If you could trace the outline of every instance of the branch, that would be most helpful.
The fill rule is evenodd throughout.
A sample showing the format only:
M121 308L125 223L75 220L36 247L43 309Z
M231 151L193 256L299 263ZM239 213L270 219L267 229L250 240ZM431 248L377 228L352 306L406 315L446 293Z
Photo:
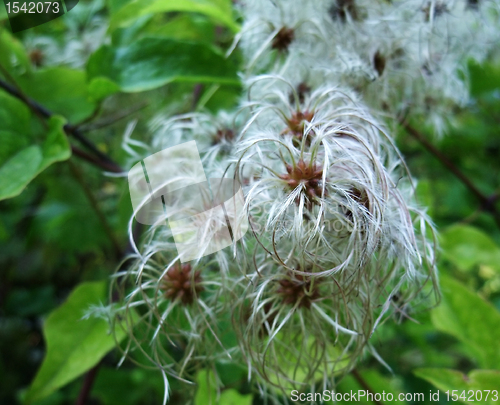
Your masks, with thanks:
M376 394L371 387L366 381L359 373L356 369L355 369L351 371L351 373L356 380L361 386L364 390L372 394L373 396L373 400L372 402L377 405L385 405L381 402L376 400L375 398L375 394Z
M204 88L203 84L199 84L199 83L195 85L193 91L193 97L192 101L191 108L193 111L197 109L196 108L203 92Z
M36 115L42 118L49 118L52 114L46 109L42 106L38 104L34 101L28 98L21 90L10 84L0 79L0 87L4 89L8 93L24 102ZM9 78L10 82L14 80L7 71L0 64L0 69L5 76Z
M403 126L410 135L414 138L432 154L456 176L484 205L489 199L473 184L471 180L466 177L446 156L427 140L423 135L410 125L406 123L402 123Z
M143 102L130 108L120 112L112 116L106 117L98 121L89 124L85 123L79 124L78 127L82 132L93 131L113 124L117 122L122 119L127 117L149 106L149 102Z
M122 254L122 249L121 251L120 245L114 234L114 233L102 211L100 209L98 202L92 192L87 185L81 173L77 167L69 159L68 163L71 171L73 175L82 188L93 209L98 217L107 235L112 243L117 258L120 258Z
M109 167L108 171L121 172L123 171L120 166L116 163L107 155L102 152L88 139L84 136L78 128L70 124L65 124L64 130L68 136L70 135L77 139L77 140L95 155L103 164L107 164ZM8 93L25 103L32 111L43 118L47 119L54 115L52 112L25 95L22 92L12 85L0 79L0 88L2 88Z
M71 145L72 153L82 159L92 164L101 168L106 171L116 173L122 173L123 171L121 168L107 162L103 161L75 146Z
M490 196L485 194L456 166L440 151L431 143L417 130L405 121L404 120L401 124L409 134L419 142L424 148L438 159L443 165L447 167L452 174L461 181L480 202L483 209L491 213L494 217L496 222L500 227L500 217L495 207L495 203L498 198L497 192Z
M87 372L84 378L84 380L75 405L84 405L86 404L92 388L93 384L101 363L99 363Z

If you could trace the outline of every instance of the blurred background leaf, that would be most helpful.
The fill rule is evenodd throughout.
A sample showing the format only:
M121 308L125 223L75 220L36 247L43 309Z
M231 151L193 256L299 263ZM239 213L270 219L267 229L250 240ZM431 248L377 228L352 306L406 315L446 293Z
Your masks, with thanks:
M458 371L443 369L424 369L415 370L415 375L428 381L441 390L441 398L451 398L449 402L453 401L452 391L456 389L455 395L461 403L471 404L478 402L488 404L499 404L498 387L500 383L500 371L486 370L473 370L467 376ZM449 391L449 397L444 393Z
M119 85L122 91L131 92L137 92L153 89L174 81L186 81L196 83L222 83L239 85L235 66L212 48L202 44L166 38L146 37L125 48L117 48L105 46L92 55L88 65L89 78L94 78L102 76L107 77Z
M24 399L27 404L42 399L90 369L98 363L108 351L115 347L115 339L110 333L108 324L106 320L93 317L86 318L91 307L102 305L106 300L106 282L100 282L84 283L76 287L65 303L50 314L44 324L43 330L47 348L47 353L43 363ZM125 337L125 332L118 330L116 336L118 342Z
M52 116L48 121L46 138L40 146L36 145L29 146L19 151L7 160L2 163L0 167L0 200L13 197L19 195L28 184L41 172L53 163L66 160L71 156L71 150L65 133L63 127L66 123L65 119L58 116ZM16 135L12 132L12 136Z
M455 280L443 275L441 282L443 301L440 306L432 311L432 321L436 329L450 334L463 342L472 356L483 369L500 369L500 352L498 342L500 342L500 313L490 304L486 302Z

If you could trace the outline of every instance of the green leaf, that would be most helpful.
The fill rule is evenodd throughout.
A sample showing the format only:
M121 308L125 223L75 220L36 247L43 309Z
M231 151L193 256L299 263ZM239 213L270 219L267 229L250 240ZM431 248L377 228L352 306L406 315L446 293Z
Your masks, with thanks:
M121 46L126 46L130 45L138 40L140 34L144 32L145 28L150 25L153 18L153 15L145 15L141 17L136 19L131 25L125 27L119 28L114 31L111 36L111 45L116 47Z
M66 124L66 120L59 116L53 115L48 121L48 126L47 137L42 145L43 159L39 168L39 173L50 165L56 162L67 160L71 155L70 145L64 130L64 125Z
M433 310L431 316L434 326L439 330L450 334L463 342L472 355L483 368L492 369L500 369L500 349L498 343L500 339L500 313L491 305L483 300L477 295L458 282L448 277L442 277L441 281L443 297L443 301L440 306Z
M232 15L232 9L229 1L225 0L212 1L206 0L185 0L181 1L175 0L134 0L123 7L111 18L109 31L111 31L119 27L130 25L136 19L144 15L149 14L175 12L190 12L203 14L211 18L218 23L226 26L234 32L239 31L239 26L235 22Z
M63 393L59 391L54 393L40 400L35 401L32 405L62 405L66 404L74 398L70 397L68 393ZM21 403L25 403L25 401L27 390L26 389L19 391L19 400Z
M94 101L98 102L111 95L116 93L120 91L120 87L116 83L105 77L97 77L92 79L88 87L89 98Z
M145 31L150 35L180 39L208 43L212 44L215 40L215 28L212 22L198 15L182 14L170 19L166 22L159 24L150 24Z
M485 400L486 396L485 390L495 391L500 391L500 372L492 370L473 370L467 375L463 374L459 371L447 369L433 368L422 368L414 371L415 375L429 382L442 391L441 395L441 399L447 399L445 392L448 391L457 390L458 398L464 390L468 399L472 393L472 401L460 401L472 404L479 402L486 404L499 404L500 400L494 400L495 396L490 392L488 400ZM481 401L475 401L475 395L477 391L482 391L483 396ZM450 401L452 393L450 391ZM497 394L496 398L499 398Z
M8 18L7 12L5 8L6 7L0 7L0 21L2 21Z
M0 143L2 146L0 149L0 164L25 147L29 146L30 122L30 110L21 101L3 92L0 92L0 122L2 123L0 129Z
M31 64L28 56L21 42L4 29L0 27L0 63L11 75L16 76L30 70L31 68ZM0 72L0 76L4 76L2 72ZM5 8L4 6L0 6L0 9Z
M131 1L129 0L107 0L108 8L110 13L113 14L114 14L124 6Z
M476 97L484 93L500 88L500 65L496 65L491 63L483 63L481 65L474 61L469 61L468 65L470 80L470 92L472 96Z
M369 382L370 387L374 393L378 393L381 394L385 392L387 394L392 394L394 399L398 399L399 405L400 404L407 404L407 402L403 400L400 401L398 398L400 394L404 392L399 385L396 378L389 378L384 376L374 369L360 371L360 374L364 380ZM337 392L345 393L365 391L365 388L350 374L342 379L337 388ZM345 404L350 403L347 401L337 401L336 404ZM364 399L364 403L372 404L372 401ZM329 405L334 403L332 400L325 403Z
M65 303L50 314L44 325L43 330L47 347L47 354L26 396L26 403L30 403L45 397L82 374L97 364L103 356L115 346L115 340L109 333L109 325L105 320L96 318L82 319L91 305L97 305L106 300L106 282L89 282L78 285L70 295ZM125 336L123 331L116 330L117 341L121 341Z
M11 131L16 133L16 135L25 135L30 129L29 121L30 115L30 110L23 102L3 92L0 92L0 122L2 122L2 131Z
M20 194L29 183L38 173L38 168L43 160L40 146L32 145L20 151L4 163L0 169L0 200L14 197Z
M240 86L220 86L215 84L210 88L208 88L200 98L197 108L201 109L205 108L213 112L216 112L220 110L231 110L236 107L241 96L242 90ZM217 89L213 92L212 89L217 85Z
M231 386L233 387L240 386L247 380L248 372L245 366L234 362L221 360L215 364L217 373L222 383L226 386Z
M22 90L29 96L52 112L64 116L69 122L76 123L85 119L92 115L96 107L95 102L89 99L87 87L86 72L65 67L51 67L20 76L17 81Z
M432 218L434 214L434 210L433 208L435 204L435 194L432 182L428 179L424 179L418 181L416 189L416 195L420 204L421 204L427 208L427 214Z
M472 269L477 265L482 264L490 266L500 271L500 247L484 232L474 227L466 225L455 225L442 232L441 237L441 246L445 257L462 271L468 271Z
M213 48L202 44L168 38L147 37L140 40L127 47L112 47L108 45L103 46L91 56L87 66L90 78L102 76L106 77L118 84L124 92L138 92L153 89L174 81L184 81L198 83L216 83L239 84L237 77L236 67Z
M198 386L198 388L196 392L194 404L197 405L251 405L253 400L252 395L243 395L234 389L224 389L221 393L219 399L217 396L217 391L215 387L215 379L212 372L205 370L200 370L197 375L196 381Z
M92 390L92 396L100 400L100 404L111 405L134 405L144 403L142 399L147 397L150 403L160 403L164 393L164 384L162 376L159 370L148 370L141 368L125 368L119 369L107 367L101 367L98 374Z
M109 245L110 241L105 232L102 224L88 203L85 195L77 183L71 178L62 178L58 181L53 178L45 179L47 187L51 187L39 209L33 223L34 231L44 235L44 242L55 251L63 251L70 257L78 257L78 253L91 252L100 252ZM92 269L94 274L103 272L101 266L96 266Z
M48 121L48 126L47 137L41 147L37 145L32 145L20 151L4 163L0 168L0 200L14 197L20 194L31 181L41 172L55 162L66 160L71 156L71 152L69 144L63 128L65 121L62 117L52 116Z
M251 405L253 400L252 395L244 395L240 394L237 390L233 389L229 389L222 392L220 399L218 403L220 405Z

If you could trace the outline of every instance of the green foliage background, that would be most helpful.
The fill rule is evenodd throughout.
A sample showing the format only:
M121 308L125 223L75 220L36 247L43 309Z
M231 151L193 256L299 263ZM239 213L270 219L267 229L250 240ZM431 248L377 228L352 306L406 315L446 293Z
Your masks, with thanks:
M117 267L119 251L127 246L126 226L132 212L126 179L103 176L102 170L75 156L71 145L80 147L76 139L68 135L67 124L75 125L102 151L123 164L127 157L120 145L127 122L137 120L134 137L148 143L147 120L159 111L179 113L203 109L214 111L235 106L242 89L237 74L241 61L237 53L227 59L223 57L240 25L229 0L182 1L160 0L102 0L82 2L67 15L42 26L12 36L4 9L0 6L0 78L54 113L49 119L38 116L21 101L0 88L0 294L0 404L74 404L78 396L87 371L99 364L89 403L107 405L160 404L163 398L163 382L158 371L142 369L127 361L116 369L120 354L104 319L82 319L89 306L107 302L107 280ZM418 198L428 209L440 232L439 267L443 298L440 306L397 324L387 321L372 338L372 344L392 370L392 374L374 358L363 358L357 370L375 392L418 393L441 390L440 403L447 403L444 390L500 389L500 228L494 216L500 189L500 63L492 60L481 66L470 63L471 101L467 108L456 112L456 124L443 139L433 138L434 128L425 127L419 117L413 117L413 125L487 196L492 196L490 207L484 206L443 164L400 128L395 137L414 176L418 179ZM47 37L64 46L68 30L85 30L89 20L97 15L106 26L111 41L82 58L82 68L46 64L51 55L44 55L40 61L29 43L30 35ZM194 404L218 403L223 405L263 403L246 382L246 371L220 363L218 370L227 387L219 398L209 389L207 371L200 372L196 386L172 381L171 404L186 404L195 390ZM351 374L338 386L341 392L362 388Z

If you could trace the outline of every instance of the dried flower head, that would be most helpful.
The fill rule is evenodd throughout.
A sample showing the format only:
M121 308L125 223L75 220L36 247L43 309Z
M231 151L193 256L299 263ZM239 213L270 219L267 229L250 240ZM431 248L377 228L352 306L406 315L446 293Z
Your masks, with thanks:
M37 48L35 48L29 53L29 57L32 64L37 67L41 67L43 65L44 59L44 55L43 51Z
M304 135L304 132L306 128L306 125L312 121L314 117L314 112L304 111L295 111L291 116L291 117L286 119L287 127L283 132L283 134L288 135L295 137L297 143L300 144ZM310 145L310 138L308 138L308 142Z
M422 212L413 205L411 180L389 135L363 105L346 91L329 88L318 88L297 107L285 89L276 86L271 94L262 93L258 83L252 90L251 116L243 129L235 163L235 174L245 178L246 204L251 218L252 230L258 244L253 247L253 270L244 277L251 279L238 302L240 316L233 316L241 339L242 351L250 367L255 367L257 375L268 384L287 389L300 387L306 380L311 388L318 379L333 384L332 378L338 378L352 367L361 352L370 347L368 341L379 322L392 312L404 317L410 305L416 305L421 292L433 289L435 280L434 249L424 236L432 226ZM296 111L314 111L314 116L304 124L300 141L281 129ZM331 333L315 334L312 330L325 322L333 328ZM268 75L263 81L287 82ZM241 315L249 305L252 309L250 317ZM296 370L308 376L299 381ZM397 302L390 298L396 295L403 298ZM336 348L326 349L335 341ZM414 222L422 228L415 230Z
M219 324L223 318L229 319L230 310L225 298L226 286L229 282L220 271L214 271L214 265L223 265L224 260L213 258L195 263L181 264L173 254L174 248L164 243L158 244L155 239L160 240L167 235L159 229L155 229L156 235L152 234L144 252L145 256L140 255L129 270L118 272L114 278L113 296L118 303L114 311L114 323L128 333L128 341L124 347L124 355L148 367L154 366L159 368L165 377L167 396L168 390L167 375L183 380L193 379L200 367L210 365L223 358L231 358L230 352L235 349L221 342L226 332Z
M310 211L312 204L319 204L316 197L323 197L324 189L321 184L323 177L323 170L317 167L316 163L314 162L307 163L300 159L295 165L286 165L287 174L283 174L278 177L285 181L289 190L294 190L298 187L301 187L307 201L306 205ZM296 203L299 204L300 200L299 195L296 199Z
M173 301L180 300L185 305L192 304L199 294L203 289L201 284L202 280L200 271L192 272L192 268L190 264L182 264L177 262L170 268L162 279L160 288L164 291L165 297Z
M276 34L272 41L271 47L281 52L286 52L293 41L295 37L295 33L293 29L283 26L285 27L280 28Z
M278 281L279 285L275 292L282 297L284 303L294 306L309 308L314 301L320 298L320 293L318 287L319 280L314 280L310 277L299 274L296 275L292 273L286 278L284 278Z
M329 13L333 19L338 19L343 22L346 22L349 18L353 20L359 20L359 12L358 12L355 0L335 0L334 4L330 8Z

